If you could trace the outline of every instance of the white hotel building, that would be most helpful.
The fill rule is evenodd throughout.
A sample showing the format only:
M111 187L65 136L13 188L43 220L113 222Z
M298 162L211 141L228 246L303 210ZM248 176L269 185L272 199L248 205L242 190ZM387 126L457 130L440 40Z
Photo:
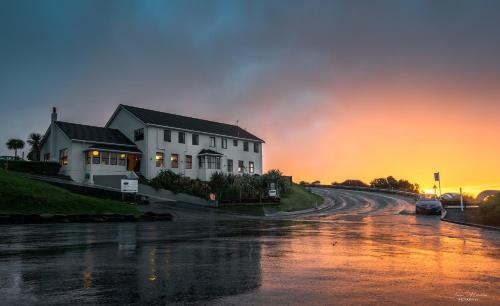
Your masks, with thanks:
M221 123L124 105L119 105L105 126L98 127L58 121L55 107L53 110L51 124L42 141L41 155L43 160L59 161L62 165L60 173L78 182L96 183L130 177L141 174L150 179L154 177L162 170L169 170L182 175L207 181L214 172L220 172L238 174L262 174L262 150L263 140L236 125Z

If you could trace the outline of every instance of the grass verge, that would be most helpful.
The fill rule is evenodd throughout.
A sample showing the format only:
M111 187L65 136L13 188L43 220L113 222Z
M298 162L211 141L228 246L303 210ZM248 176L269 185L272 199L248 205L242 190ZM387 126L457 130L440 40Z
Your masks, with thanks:
M323 197L308 191L304 187L297 185L293 185L290 192L282 197L279 205L266 205L265 209L270 212L277 212L282 211L289 212L313 208L322 204L324 200ZM220 207L221 210L229 211L254 215L264 215L264 206L252 205L231 205Z
M10 172L0 169L0 213L35 214L47 213L54 214L95 214L108 213L141 215L140 211L135 207L128 204L117 201L97 198L75 194L61 188L42 182L32 180L22 177Z

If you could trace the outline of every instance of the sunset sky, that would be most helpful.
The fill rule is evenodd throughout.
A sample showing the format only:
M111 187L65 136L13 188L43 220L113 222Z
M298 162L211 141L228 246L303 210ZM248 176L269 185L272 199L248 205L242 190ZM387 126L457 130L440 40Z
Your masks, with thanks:
M230 123L240 122L241 126L264 139L264 165L265 169L278 168L296 180L319 180L323 183L357 178L369 182L372 178L391 175L417 182L425 189L432 189L434 171L441 171L443 190L456 191L461 185L469 193L500 187L500 1L198 1L50 1L0 0L0 155L11 154L4 145L9 137L26 138L31 131L44 133L49 124L51 107L58 106L59 120L103 126L119 103Z

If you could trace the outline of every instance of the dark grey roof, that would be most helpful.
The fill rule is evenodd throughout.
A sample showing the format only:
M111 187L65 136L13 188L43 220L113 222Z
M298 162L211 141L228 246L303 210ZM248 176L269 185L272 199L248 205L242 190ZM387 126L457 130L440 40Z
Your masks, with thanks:
M142 154L142 153L137 147L123 146L118 145L98 144L94 144L87 148L86 151L95 149L100 150L115 152L122 152L133 153Z
M118 144L122 145L135 146L135 144L131 141L120 131L116 129L107 128L78 124L59 121L56 121L56 125L72 140L79 140L91 142L98 142L112 144Z
M243 138L263 142L263 140L238 126L184 116L156 111L125 105L120 105L133 114L139 119L145 123L169 127L189 130L221 135L238 138Z
M221 156L224 155L220 153L209 149L205 149L201 150L198 154L199 155L219 155Z

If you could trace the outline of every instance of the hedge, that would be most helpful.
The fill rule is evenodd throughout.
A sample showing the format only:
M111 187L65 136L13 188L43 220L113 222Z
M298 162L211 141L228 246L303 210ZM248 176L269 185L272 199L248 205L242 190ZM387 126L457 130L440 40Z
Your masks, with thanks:
M30 161L16 160L10 161L0 160L0 168L5 169L6 165L8 169L8 170L31 173L49 175L57 175L61 166L56 162L52 162Z

